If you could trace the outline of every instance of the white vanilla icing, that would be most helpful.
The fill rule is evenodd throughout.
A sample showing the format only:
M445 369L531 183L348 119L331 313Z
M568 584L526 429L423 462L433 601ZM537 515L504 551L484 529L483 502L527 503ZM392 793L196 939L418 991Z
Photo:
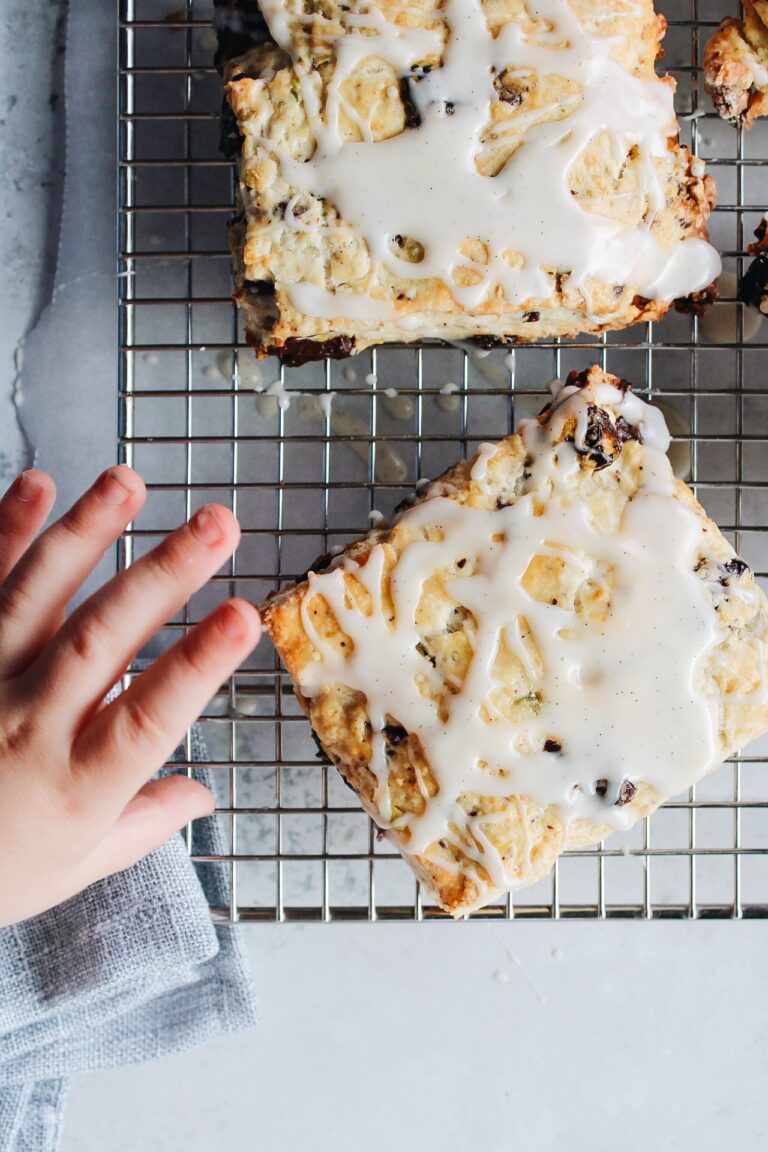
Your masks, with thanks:
M558 388L546 422L528 421L519 428L527 453L528 491L514 503L489 512L435 495L402 514L401 522L431 535L404 546L388 583L395 616L391 623L381 595L386 546L374 545L363 567L347 557L326 573L312 574L302 602L302 624L316 652L297 677L302 694L311 699L340 682L364 694L373 734L371 768L377 780L376 803L383 826L391 823L384 727L393 721L418 736L439 790L431 798L421 783L426 805L422 815L399 816L395 826L409 829L408 853L429 854L429 845L446 839L472 855L474 849L455 829L469 829L478 849L474 858L501 890L510 886L501 858L482 828L505 814L469 816L456 802L463 792L495 797L524 797L559 808L566 822L580 817L617 828L627 826L635 816L615 800L621 783L645 781L666 798L692 785L719 762L716 711L697 685L702 662L722 637L708 587L695 573L701 529L696 514L673 495L675 479L665 452L670 441L662 415L630 392L605 383ZM617 531L604 527L569 482L580 469L589 405L608 406L643 438L642 485L626 505ZM440 693L442 679L417 647L416 611L426 582L439 572L449 597L472 614L463 624L473 652L465 680L439 705L416 687L426 679ZM535 555L553 556L610 588L610 609L603 621L587 619L562 603L540 602L527 593L522 577ZM538 701L538 710L514 723L493 708L493 666L502 641L521 660ZM346 657L332 648L315 629L309 605L320 594L353 644ZM482 444L471 470L472 481L483 487L498 447ZM343 574L352 573L371 596L372 613L364 616L347 592ZM471 557L473 573L463 578L457 564ZM541 659L532 657L526 628ZM542 750L546 741L555 742L555 752ZM607 796L595 783L609 781Z
M282 380L278 378L266 387L265 392L267 396L274 397L278 407L282 411L286 411L290 406L292 398L292 394L285 386Z
M415 411L415 406L413 398L409 395L400 393L395 389L386 389L383 401L383 405L389 415L394 419L405 422L410 420L413 416Z
M458 385L452 382L448 382L440 388L436 401L437 405L444 411L449 412L458 410L460 406L460 397L456 394L460 391Z
M629 73L615 58L617 38L587 33L567 0L531 0L527 7L533 23L506 23L495 39L490 35L479 0L445 0L445 29L424 30L389 23L378 6L351 2L344 16L345 32L316 10L306 17L316 38L327 23L327 44L336 61L324 104L319 102L317 78L296 51L284 0L262 0L261 6L275 41L292 55L317 149L311 159L300 163L275 141L261 142L278 154L283 174L294 188L327 198L364 237L374 260L401 277L440 277L463 308L478 308L496 284L512 305L554 296L553 269L570 272L569 285L580 289L589 312L589 279L612 285L631 284L642 295L665 302L708 286L721 270L719 255L707 242L693 237L665 249L651 230L654 219L665 203L665 181L657 165L669 157L669 138L677 134L671 85ZM577 86L569 116L532 126L518 150L495 177L480 175L476 168L481 132L489 130L491 105L499 100L493 85L494 76L508 71L561 77ZM609 133L619 170L632 147L640 155L645 216L639 228L584 210L569 188L569 173L598 133ZM409 86L422 124L385 141L371 142L370 126L343 97L344 83L364 60L380 57L404 76L429 55L441 57L441 64ZM330 293L312 284L286 285L293 305L308 315L376 321L392 316L392 306L365 294ZM422 244L424 260L414 264L398 257L391 241L399 234ZM491 257L479 264L458 251L469 236L481 236ZM361 129L361 142L342 139L341 111ZM452 276L460 268L469 269L477 283L459 288ZM523 126L519 116L506 128L502 120L494 130L498 139ZM502 255L511 251L523 257L507 263Z
M289 294L294 307L306 315L332 320L341 317L352 320L370 321L391 319L392 310L390 305L386 302L350 292L330 293L318 286L307 283L294 282L290 285Z

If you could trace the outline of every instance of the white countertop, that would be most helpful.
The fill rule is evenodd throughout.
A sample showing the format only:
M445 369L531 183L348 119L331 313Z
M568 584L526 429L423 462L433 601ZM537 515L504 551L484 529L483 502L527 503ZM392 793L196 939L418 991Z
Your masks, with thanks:
M767 924L644 923L249 926L245 931L263 1016L258 1030L158 1064L94 1076L75 1085L65 1135L65 1152L207 1152L214 1148L230 1152L458 1152L462 1147L485 1152L650 1152L720 1152L727 1147L752 1152L764 1147L763 1089L768 1071L763 977L768 939Z
M263 1020L258 1030L158 1064L86 1077L74 1085L65 1134L65 1152L199 1152L225 1148L229 1152L389 1152L396 1144L412 1152L454 1152L460 1148L570 1152L756 1150L764 1145L762 1090L768 1076L768 1047L765 1041L767 923L516 923L506 924L248 925L244 929ZM114 456L113 267L111 197L113 123L108 103L91 100L81 139L69 140L70 157L77 167L87 141L93 198L66 206L63 256L68 272L52 307L61 117L49 104L49 75L58 5L5 0L0 25L4 67L0 77L0 249L5 274L0 283L0 480L28 461L9 398L16 374L14 354L28 329L23 414L41 466L52 468L67 498ZM88 66L94 76L111 74L113 6L78 0L78 10L88 9L94 32ZM15 52L20 27L26 42L23 56Z

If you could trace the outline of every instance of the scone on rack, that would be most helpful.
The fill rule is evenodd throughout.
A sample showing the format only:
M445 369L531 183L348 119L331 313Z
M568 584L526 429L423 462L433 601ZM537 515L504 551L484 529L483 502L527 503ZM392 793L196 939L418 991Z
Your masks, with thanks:
M743 20L728 18L723 21L706 46L703 67L705 87L711 96L716 109L722 118L749 128L754 120L768 112L768 0L743 0Z
M753 576L669 465L667 430L661 413L633 394L628 384L595 368L570 377L541 416L498 444L488 444L431 485L390 527L372 533L262 606L264 621L321 746L440 906L458 917L548 874L560 852L600 841L652 812L662 801L690 787L729 755L768 728L768 601Z
M755 258L744 273L738 289L738 299L751 308L755 308L764 315L768 315L768 212L761 220L755 232L755 240L748 245L748 252Z
M289 364L352 353L375 343L411 341L423 338L474 339L486 344L604 331L662 317L675 299L689 298L698 307L720 270L719 256L705 239L716 192L702 165L680 144L673 104L674 81L654 72L666 23L647 0L397 0L260 0L265 23L253 25L254 47L231 60L225 70L231 114L227 141L238 154L238 205L231 229L237 300L244 313L247 336L262 356L273 352ZM226 43L243 48L241 33Z

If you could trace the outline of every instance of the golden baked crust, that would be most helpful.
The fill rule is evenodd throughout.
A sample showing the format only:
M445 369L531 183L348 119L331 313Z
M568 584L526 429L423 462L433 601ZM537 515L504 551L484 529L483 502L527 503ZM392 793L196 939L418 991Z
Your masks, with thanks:
M363 6L330 0L271 0L264 11L277 13L290 37L290 54L269 38L227 65L227 99L243 139L239 162L239 208L231 229L237 300L244 315L247 338L262 356L274 352L289 364L361 350L371 344L433 337L508 342L603 331L663 317L673 301L644 297L645 285L622 282L619 271L576 283L567 264L542 267L547 287L515 301L487 269L497 258L513 269L536 258L514 249L489 250L482 220L467 218L465 239L458 246L459 261L447 277L406 275L373 253L355 219L344 219L332 199L292 184L290 163L309 164L319 148L306 100L316 101L323 124L345 37L354 33L362 11L377 13L386 26L406 27L433 37L408 77L401 76L382 48L357 64L339 85L335 118L343 142L353 144L366 137L370 150L420 128L414 84L443 65L434 44L449 42L444 0L375 0ZM673 116L659 131L667 134L666 154L654 156L598 127L564 177L585 221L612 221L629 231L646 229L667 254L688 239L707 239L707 218L715 203L714 182L679 141ZM488 119L477 136L476 172L493 180L516 155L525 164L526 145L543 126L570 123L586 97L572 76L500 67L489 95ZM584 31L598 42L613 37L612 59L629 77L663 89L673 81L656 77L654 65L666 24L648 0L564 0ZM495 38L509 23L521 28L535 46L545 21L532 20L525 0L481 0L488 31ZM338 303L339 315L317 314L291 294L296 285L313 286ZM397 260L419 264L425 255L418 237L394 235ZM349 299L370 298L382 308L382 314L343 315ZM487 290L479 300L463 304L456 298L487 278ZM646 189L650 164L661 189L653 208ZM688 283L680 296L706 288ZM380 221L385 232L397 222ZM407 188L408 173L399 174Z
M497 897L501 891L530 884L548 873L560 852L602 841L613 829L618 805L624 827L652 812L684 783L664 792L641 774L632 779L596 780L593 790L607 796L606 819L572 817L563 803L542 803L530 796L488 787L488 794L468 790L455 798L460 819L467 823L415 853L409 848L410 821L423 815L440 791L452 785L446 764L429 763L418 731L406 729L397 716L387 715L382 730L387 767L384 795L372 767L374 737L369 702L350 668L355 644L323 590L322 574L343 569L346 608L368 616L379 613L396 628L393 588L399 566L423 540L440 540L440 528L407 512L390 528L371 532L330 564L324 557L313 576L272 596L261 608L264 624L292 678L295 691L324 750L442 907L457 917ZM694 539L688 565L717 635L695 670L696 687L709 706L713 755L709 769L768 728L768 603L746 564L741 561L682 481L671 479L670 499L691 511ZM560 499L580 506L601 538L618 538L635 499L649 490L654 464L649 450L611 405L590 402L584 445ZM473 577L484 561L462 556L450 569L432 571L421 586L412 641L425 663L425 683L417 689L432 694L439 709L462 694L475 657L477 621L451 590L457 577ZM548 480L541 481L520 433L483 449L480 476L477 459L457 464L419 496L412 507L429 510L446 500L481 514L508 509L530 497L534 517L541 514L551 494ZM502 742L513 732L519 755L562 751L557 739L544 739L535 722L548 697L541 690L542 639L523 621L514 646L502 637L494 658L486 718ZM612 577L583 554L572 564L573 548L562 549L546 538L551 526L542 518L541 541L519 581L531 604L556 605L571 612L570 625L598 633L614 611ZM334 653L343 671L334 682L301 691L323 658L321 650ZM630 387L595 368L568 380L593 396L601 386ZM383 565L378 609L363 574L374 556ZM502 862L503 883L475 849L483 836ZM551 452L575 440L575 422L572 418L556 431ZM596 737L611 720L599 714L594 717ZM382 652L370 651L369 661L385 658ZM538 426L549 428L546 411Z
M706 46L703 66L704 82L719 115L726 120L749 128L755 119L764 115L768 109L768 2L764 0L744 0L744 19L726 18Z

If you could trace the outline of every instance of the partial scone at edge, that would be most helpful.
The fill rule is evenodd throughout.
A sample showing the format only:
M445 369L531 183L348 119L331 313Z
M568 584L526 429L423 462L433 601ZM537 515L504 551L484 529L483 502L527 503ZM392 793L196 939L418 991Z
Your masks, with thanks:
M743 0L744 13L743 20L729 17L723 21L706 46L703 64L705 88L710 95L718 113L724 119L749 128L755 119L765 115L768 110L768 2L764 0Z
M756 240L748 245L748 251L755 258L745 272L738 288L738 299L747 305L756 309L764 315L768 315L768 213L761 220L755 232Z
M340 653L349 639L325 600L314 593L310 578L273 596L262 608L264 623L293 680L297 698L309 717L317 740L374 819L390 837L443 908L457 917L495 899L500 893L534 883L549 872L560 852L602 841L614 829L617 812L625 826L649 814L669 796L642 778L595 781L595 789L611 803L610 820L572 818L562 803L542 803L525 794L462 794L457 808L466 815L466 827L430 845L428 854L409 851L409 821L421 817L441 788L441 766L428 762L418 734L389 717L382 730L387 760L388 813L383 816L380 789L372 769L372 733L365 695L341 681L314 696L301 692L301 681L319 656L305 626L309 619L316 634ZM768 647L768 604L745 563L741 562L683 482L675 481L674 498L695 515L698 527L695 575L705 585L722 637L700 670L701 689L714 711L718 762L768 728L765 670ZM644 483L645 451L609 405L596 409L576 483L578 496L607 535L618 530L625 511ZM530 465L521 435L515 434L488 451L483 482L476 480L477 459L456 465L416 500L414 508L442 498L479 511L509 508L531 491ZM446 597L444 574L425 584L414 642L445 684L463 684L472 660L472 616ZM527 593L539 603L570 596L584 627L599 627L605 607L604 585L599 579L569 589L570 567L548 562L547 547L523 577ZM499 667L499 691L494 705L503 721L527 733L539 710L535 681L526 678L512 654ZM374 532L352 545L330 565L364 570L378 544L383 546L389 578L414 539L407 514L390 529ZM486 836L503 863L504 883L497 883L474 848ZM586 389L620 383L595 368L570 381ZM363 612L372 608L359 581L346 578L351 603ZM551 738L543 747L555 757L560 750ZM575 435L572 424L560 432L566 442ZM322 558L318 571L328 572L328 558Z
M533 294L511 303L496 283L478 304L461 305L453 284L434 275L423 279L398 274L373 259L352 218L345 220L330 198L297 191L280 160L284 151L303 165L312 159L315 146L295 63L269 40L227 65L227 96L243 139L239 163L239 208L231 229L236 285L235 298L243 314L247 338L260 356L275 354L289 366L320 358L348 356L373 344L435 338L476 341L484 347L617 329L641 322L662 320L673 300L648 299L636 284L593 278L583 287L575 283L563 262L551 268L551 295ZM714 183L675 135L670 136L662 173L663 204L652 211L654 235L669 249L688 239L707 239L707 220L716 200ZM592 212L629 221L643 164L630 151L617 168L614 142L608 137L591 142L573 179L572 196L585 203L584 228ZM426 131L417 126L407 92L416 82L391 76L386 100L375 86L388 67L386 60L366 65L369 74L346 97L358 117L370 111L372 99L381 123L373 125L370 148L399 134ZM614 0L621 31L629 36L626 69L658 84L653 65L666 24L648 0L630 8ZM490 105L493 117L522 115L532 121L568 112L568 93L558 93L556 75L528 81ZM298 55L310 60L324 100L332 69L323 32L345 8L334 3L304 18L309 31L293 45ZM482 221L469 219L461 256L467 261L455 271L465 290L489 261ZM339 300L339 315L315 314L292 299L292 285L315 286ZM385 317L345 316L346 301L368 295L391 310ZM703 285L680 301L683 308L698 311L714 298L714 288ZM518 0L484 1L488 11L500 10L504 20L517 19ZM405 252L418 261L418 240L395 236ZM426 3L419 19L428 28L439 5ZM313 222L313 232L296 228L296 213ZM515 120L499 120L499 138L515 128ZM589 13L597 0L578 0L574 7ZM525 135L521 128L520 156L513 163L525 163ZM376 0L381 11L397 10L390 0ZM503 257L514 264L522 255L512 250ZM385 231L394 225L388 219L380 224Z

